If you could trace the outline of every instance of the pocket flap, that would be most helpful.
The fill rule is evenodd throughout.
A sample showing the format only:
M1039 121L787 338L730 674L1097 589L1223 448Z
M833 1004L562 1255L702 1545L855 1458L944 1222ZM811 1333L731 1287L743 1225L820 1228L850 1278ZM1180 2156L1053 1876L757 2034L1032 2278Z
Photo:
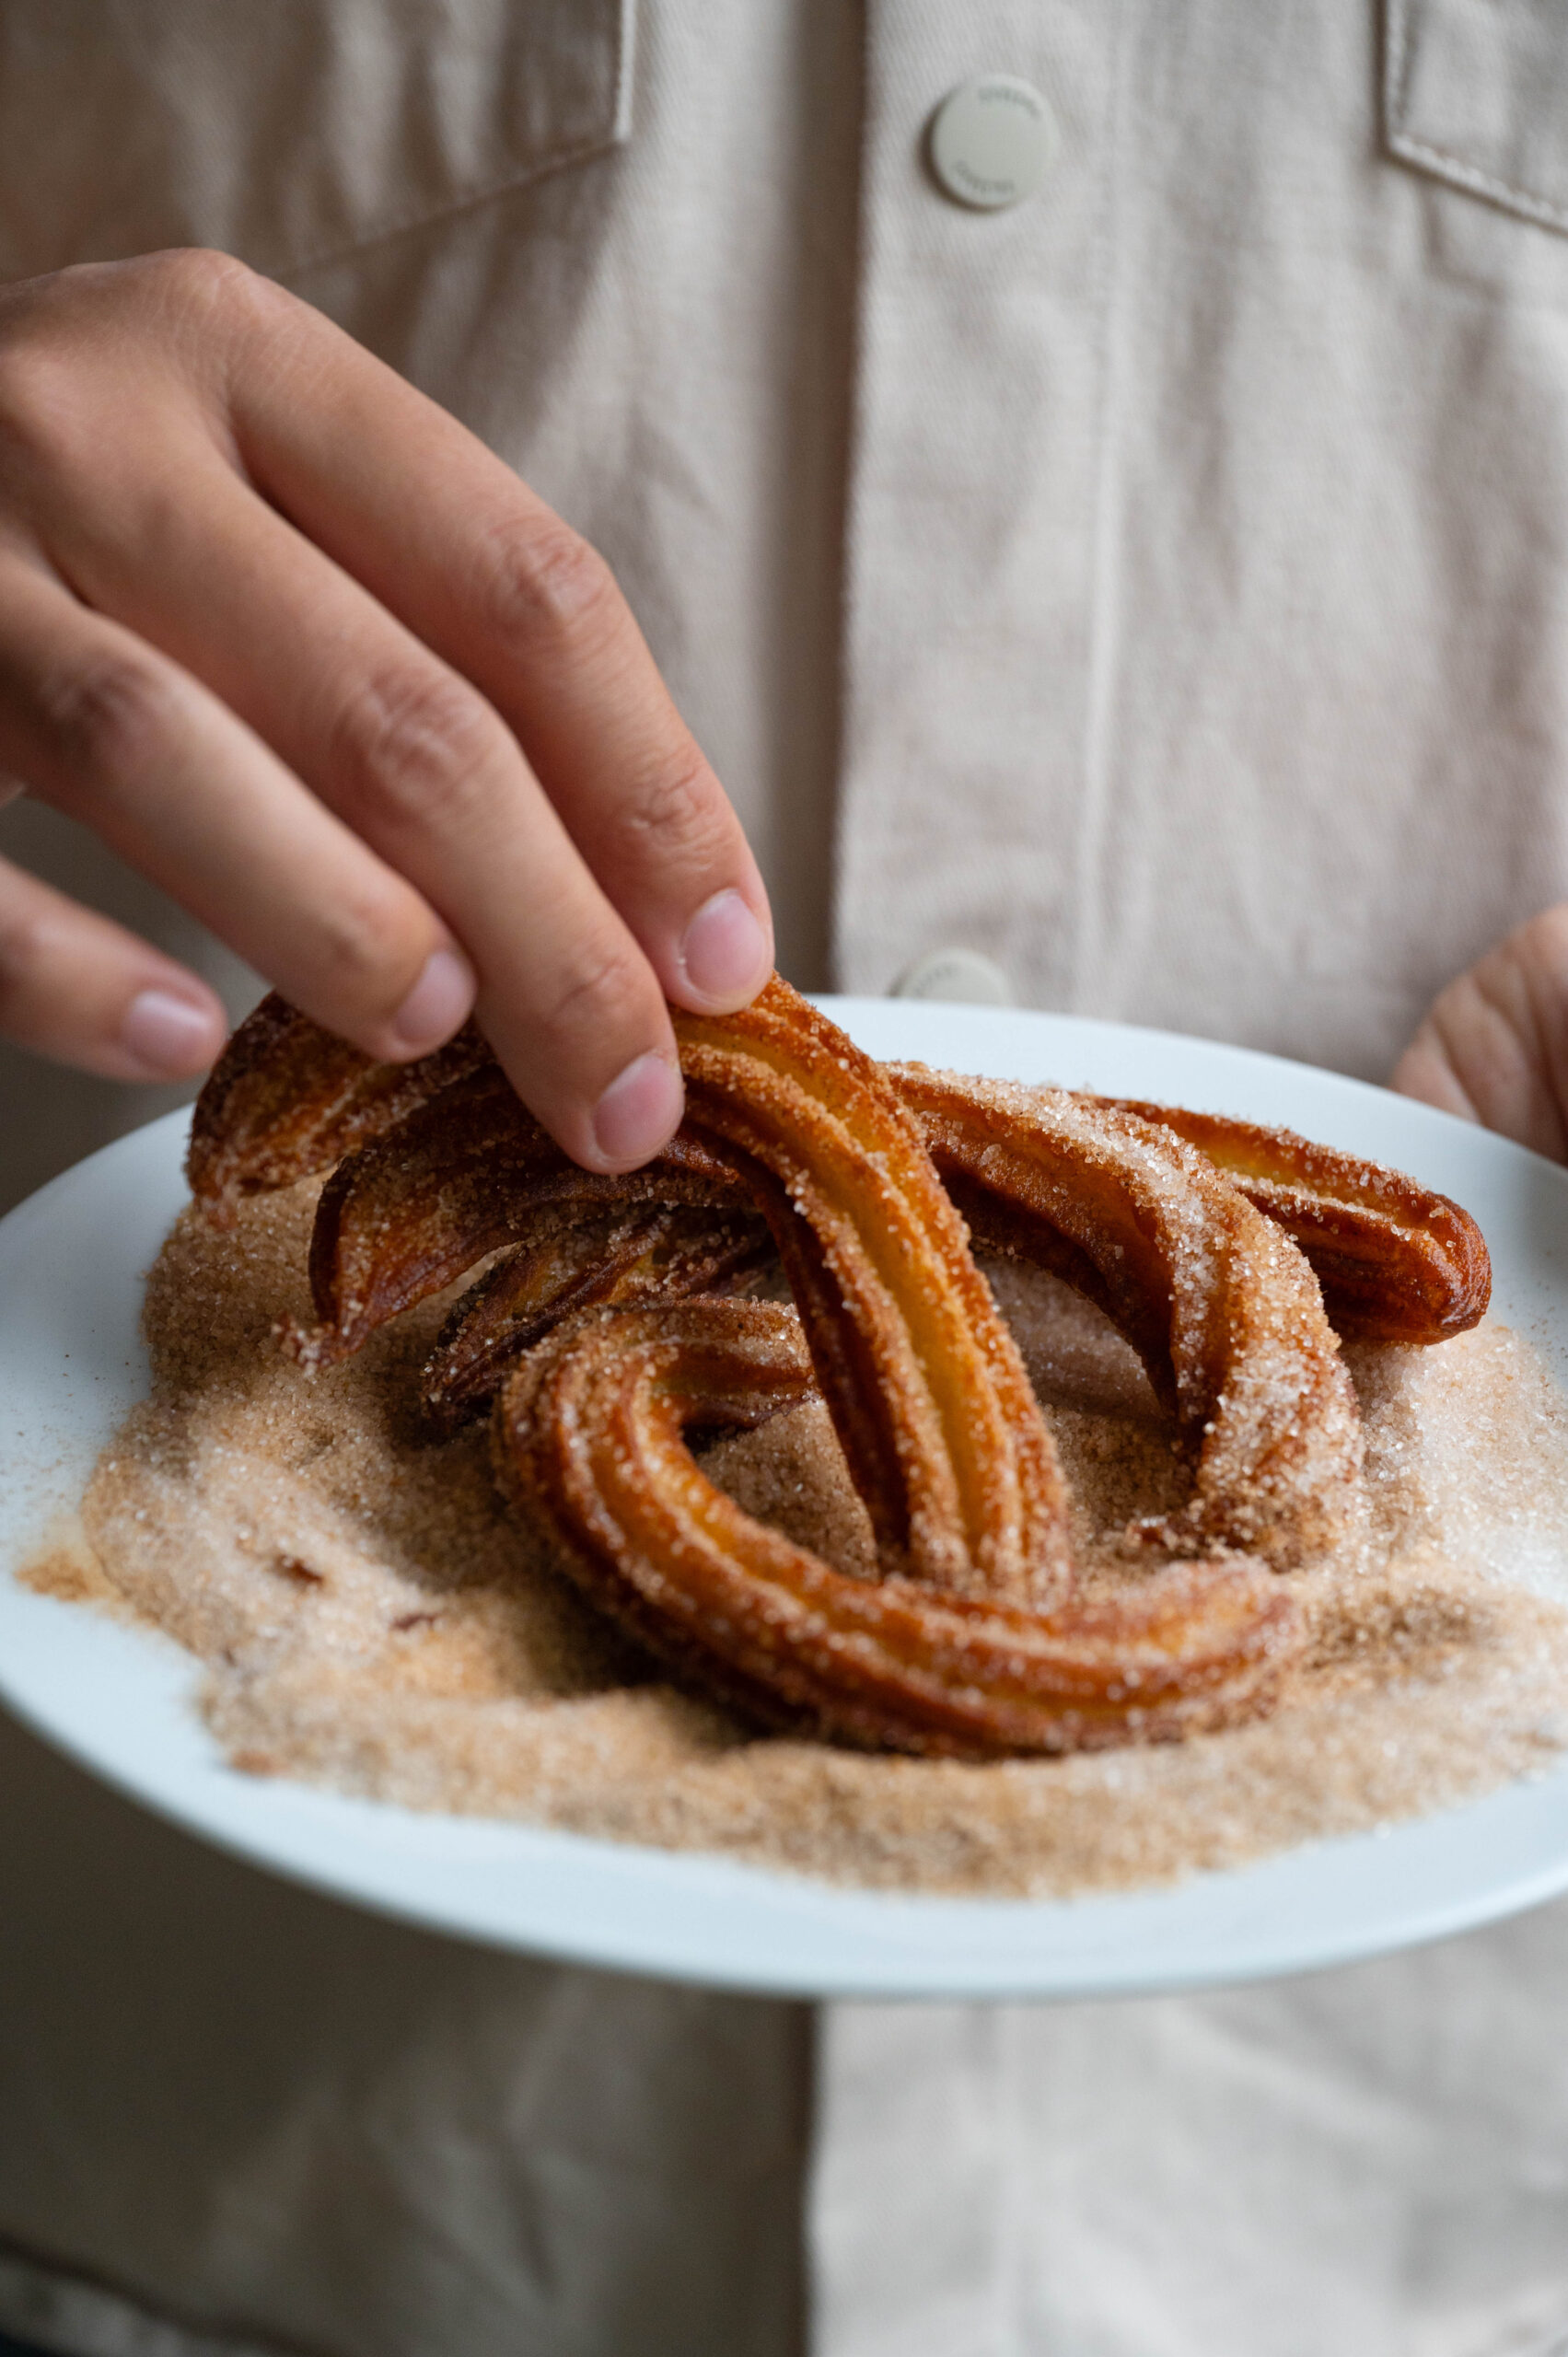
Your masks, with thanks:
M1568 8L1563 0L1387 0L1384 97L1386 145L1399 159L1546 226L1568 231Z
M76 261L115 259L175 244L218 247L277 276L589 157L628 135L633 0L6 0L0 10L0 277L25 277Z

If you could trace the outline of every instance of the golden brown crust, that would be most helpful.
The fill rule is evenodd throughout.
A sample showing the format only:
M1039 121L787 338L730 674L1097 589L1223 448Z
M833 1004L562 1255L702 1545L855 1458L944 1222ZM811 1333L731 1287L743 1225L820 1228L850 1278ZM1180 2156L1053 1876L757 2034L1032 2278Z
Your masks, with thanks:
M754 1715L859 1742L975 1757L1175 1736L1265 1708L1299 1630L1289 1597L1236 1547L1284 1569L1347 1539L1360 1512L1360 1422L1312 1272L1292 1242L1169 1125L1091 1098L877 1065L776 977L749 1010L720 1020L677 1016L690 1111L670 1149L632 1178L595 1178L567 1161L487 1061L455 1080L422 1075L428 1101L388 1123L369 1065L348 1094L382 1133L343 1160L321 1195L310 1261L319 1325L289 1340L307 1364L345 1356L378 1325L505 1245L514 1252L457 1310L427 1379L427 1394L447 1416L493 1381L508 1348L533 1345L497 1409L501 1479L551 1527L578 1584L668 1661ZM1195 1495L1186 1514L1133 1535L1169 1555L1220 1559L1166 1566L1104 1600L1076 1595L1061 1470L1015 1346L972 1260L957 1199L984 1241L1053 1267L1098 1300L1133 1341L1196 1449ZM877 1538L884 1577L856 1582L749 1521L703 1478L679 1435L688 1422L751 1422L804 1395L814 1371ZM216 1198L320 1147L344 1118L342 1062L331 1054L276 1152L254 1120ZM727 1272L759 1248L760 1221L772 1232L799 1312L667 1295ZM309 1071L307 1039L285 1026L281 1064ZM645 1293L663 1306L581 1310Z
M569 1573L591 1600L685 1678L766 1725L802 1726L854 1745L974 1759L1170 1739L1257 1714L1270 1707L1282 1668L1300 1648L1299 1620L1286 1592L1258 1568L1233 1561L1174 1566L1108 1600L1064 1596L1048 1612L947 1593L902 1577L857 1581L749 1518L703 1476L680 1437L687 1424L750 1423L807 1395L811 1364L794 1314L768 1304L704 1301L660 1310L595 1313L563 1326L513 1376L497 1408L495 1463L505 1491L552 1531Z
M1428 1346L1468 1329L1484 1315L1490 1295L1490 1261L1479 1227L1461 1206L1399 1173L1314 1144L1292 1132L1136 1100L1091 1098L1164 1126L1191 1144L1304 1249L1318 1279L1330 1321L1343 1337ZM326 1033L273 993L237 1030L197 1102L187 1168L193 1193L211 1217L225 1222L239 1196L292 1183L376 1141L454 1084L493 1063L489 1050L471 1025L435 1055L401 1068L379 1064ZM1029 1255L1100 1300L1099 1277L1066 1237L1038 1225ZM948 1173L961 1209L982 1241L1010 1248L984 1233L986 1211L959 1172Z
M679 1016L689 1120L668 1153L629 1178L593 1178L563 1155L493 1065L477 1072L342 1165L323 1193L310 1254L319 1326L285 1337L302 1364L320 1365L352 1353L380 1323L449 1283L495 1248L529 1237L543 1207L683 1200L720 1207L749 1203L769 1222L805 1323L819 1381L888 1567L980 1594L1047 1596L1067 1573L1066 1515L1055 1458L1011 1340L970 1259L955 1196L981 1243L1051 1268L1097 1299L1131 1340L1198 1451L1197 1490L1186 1518L1149 1535L1169 1549L1240 1544L1284 1568L1342 1541L1359 1513L1359 1417L1309 1271L1293 1248L1185 1142L1117 1108L1077 1096L878 1065L778 981L748 1011L717 1024Z
M323 1029L275 993L270 993L237 1029L196 1100L185 1172L193 1195L216 1223L226 1224L240 1195L285 1187L337 1162L344 1154L391 1128L434 1096L491 1060L489 1046L470 1024L434 1053L407 1065L380 1064Z
M820 1386L887 1566L958 1592L1044 1601L1065 1584L1069 1568L1066 1503L1056 1456L1012 1338L971 1259L962 1222L936 1177L916 1125L874 1061L776 976L747 1010L723 1019L676 1016L692 1134L738 1158L772 1232L802 1318Z
M321 1194L312 1237L309 1273L319 1322L314 1329L285 1328L285 1344L303 1365L328 1365L354 1353L378 1326L452 1283L494 1250L528 1237L540 1210L552 1205L688 1202L726 1206L744 1202L743 1191L727 1168L694 1141L681 1138L647 1170L610 1179L587 1173L569 1159L521 1103L498 1068L491 1062L472 1073L340 1164Z
M1156 1123L1192 1144L1260 1211L1293 1237L1318 1274L1333 1325L1343 1337L1424 1345L1448 1339L1479 1324L1490 1303L1491 1270L1487 1248L1477 1224L1458 1203L1390 1168L1316 1144L1291 1131L1139 1101L1098 1099Z
M718 1291L772 1258L773 1247L766 1225L754 1215L653 1203L592 1211L571 1203L540 1211L528 1237L460 1296L422 1375L422 1404L433 1431L447 1434L485 1408L513 1364L565 1318L591 1306L633 1306Z
M473 1074L341 1166L323 1192L311 1246L311 1279L319 1324L285 1336L301 1364L320 1366L353 1353L380 1323L446 1286L491 1251L523 1237L543 1205L683 1200L724 1207L749 1204L768 1221L804 1313L822 1387L887 1561L917 1575L997 1593L1046 1595L1066 1574L1066 1510L1054 1455L1013 1343L969 1254L961 1223L935 1176L916 1130L872 1062L778 981L753 1008L718 1027L679 1018L691 1113L680 1135L656 1161L630 1178L594 1178L564 1157L493 1067Z
M1198 1447L1196 1492L1186 1518L1190 1543L1218 1541L1259 1551L1285 1569L1342 1542L1360 1515L1361 1427L1354 1396L1310 1270L1294 1246L1184 1141L1121 1108L1071 1093L980 1081L909 1064L893 1074L949 1188L959 1194L977 1237L992 1248L1051 1265L1098 1302L1142 1355L1155 1387ZM1179 1544L1179 1528L1159 1534Z

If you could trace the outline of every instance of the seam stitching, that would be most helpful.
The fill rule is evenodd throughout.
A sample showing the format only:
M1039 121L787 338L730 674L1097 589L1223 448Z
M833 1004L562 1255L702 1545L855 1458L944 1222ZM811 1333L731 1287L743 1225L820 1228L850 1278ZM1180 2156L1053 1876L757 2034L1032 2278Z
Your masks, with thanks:
M1408 0L1387 0L1386 101L1390 139L1397 124L1402 123L1407 108L1409 52L1408 34Z
M1516 213L1547 226L1568 229L1568 206L1538 196L1480 168L1447 151L1401 132L1389 131L1388 147L1399 157L1425 167L1443 178L1453 180Z
M457 192L431 207L416 206L343 241L323 246L271 272L263 261L255 265L266 274L276 276L280 284L320 267L342 261L419 227L436 223L494 201L554 173L613 150L629 138L636 0L621 0L616 12L613 62L610 83L611 100L610 127L556 149L490 182Z
M275 275L280 283L353 256L417 228L436 224L465 211L479 207L568 168L610 151L623 143L621 134L612 132L560 150L495 181L456 193L428 208L417 207L338 244L324 246L272 272L261 261L255 265L265 275Z
M1539 196L1475 165L1449 150L1416 137L1407 129L1410 61L1410 0L1387 0L1385 70L1386 141L1390 152L1399 158L1458 185L1541 226L1568 231L1568 206Z

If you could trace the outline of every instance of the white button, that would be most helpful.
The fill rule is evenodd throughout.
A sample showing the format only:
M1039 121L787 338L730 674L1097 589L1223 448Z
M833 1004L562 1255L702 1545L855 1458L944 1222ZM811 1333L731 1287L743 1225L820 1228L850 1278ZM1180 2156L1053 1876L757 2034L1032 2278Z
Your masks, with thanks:
M982 210L1008 207L1033 194L1054 159L1060 141L1054 114L1042 94L1029 83L1011 75L991 75L975 77L953 89L935 112L930 130L930 155L934 171L947 193L959 202Z
M935 949L914 961L893 984L889 996L963 1004L1006 1005L1015 1004L1012 990L1004 970L987 956L963 947Z

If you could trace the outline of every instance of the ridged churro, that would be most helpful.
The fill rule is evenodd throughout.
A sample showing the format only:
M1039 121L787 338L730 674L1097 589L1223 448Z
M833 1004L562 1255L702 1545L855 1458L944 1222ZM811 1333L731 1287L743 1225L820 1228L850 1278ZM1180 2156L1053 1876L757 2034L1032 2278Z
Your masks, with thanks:
M452 1312L424 1380L430 1420L447 1430L498 1389L495 1451L502 1483L551 1529L570 1575L627 1630L700 1685L769 1724L806 1724L842 1740L975 1756L1165 1737L1263 1709L1300 1633L1288 1586L1271 1576L1343 1545L1361 1513L1359 1418L1324 1301L1345 1331L1429 1342L1474 1323L1486 1305L1486 1249L1465 1213L1411 1181L1280 1132L1167 1109L877 1063L776 977L750 1007L728 1018L676 1017L689 1101L683 1127L662 1155L631 1177L595 1178L572 1164L528 1112L471 1031L416 1067L375 1066L271 1000L243 1027L198 1107L190 1168L196 1194L221 1219L238 1196L336 1165L319 1203L309 1269L318 1323L284 1338L308 1367L345 1357L389 1318L503 1253ZM1072 1562L1063 1479L1016 1350L969 1249L976 1242L1055 1271L1102 1307L1139 1353L1194 1462L1188 1506L1123 1535L1126 1580L1086 1596ZM749 1520L706 1480L682 1437L688 1425L755 1422L817 1387L826 1403L877 1541L880 1578L853 1578ZM796 1308L715 1297L775 1253Z

